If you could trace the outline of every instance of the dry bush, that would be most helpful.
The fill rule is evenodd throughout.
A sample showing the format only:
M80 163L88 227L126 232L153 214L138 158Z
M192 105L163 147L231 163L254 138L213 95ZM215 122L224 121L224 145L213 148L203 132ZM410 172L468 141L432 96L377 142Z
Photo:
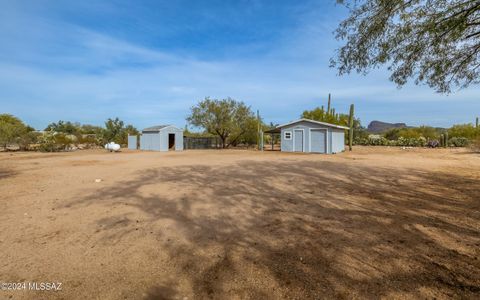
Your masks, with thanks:
M470 146L471 150L475 152L479 152L480 154L480 136L478 137L471 142Z

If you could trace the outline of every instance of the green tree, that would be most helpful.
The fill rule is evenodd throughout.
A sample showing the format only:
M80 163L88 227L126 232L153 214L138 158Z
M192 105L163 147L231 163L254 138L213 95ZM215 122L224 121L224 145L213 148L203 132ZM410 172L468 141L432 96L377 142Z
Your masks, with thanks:
M26 136L35 129L26 125L18 118L12 115L8 114L0 114L0 145L5 147L9 144L14 143L23 144L21 140L29 140Z
M105 142L113 142L121 144L122 138L122 133L124 126L124 122L117 117L117 118L113 119L109 118L105 123L105 129L103 133L103 135Z
M384 133L384 137L390 140L398 140L400 137L408 139L409 138L414 138L419 139L417 138L423 137L428 140L440 139L440 132L433 127L427 126L419 126L421 127L409 128L392 128L388 130Z
M245 127L243 128L244 132L237 140L231 143L232 146L236 146L238 144L244 144L248 146L257 144L258 128L258 122L257 118L248 118L246 122L244 124ZM260 118L260 130L264 130L264 125L262 120ZM240 132L236 131L238 132L234 132L234 135L236 135Z
M403 86L410 78L415 77L415 84L425 83L440 93L449 93L452 87L464 88L480 82L480 23L480 0L430 0L426 1L396 0L336 0L349 8L350 16L339 24L335 37L345 43L338 50L336 56L331 59L331 66L337 68L340 75L354 71L365 74L368 70L387 64L391 74L390 79L399 86Z
M447 132L450 137L463 137L472 140L478 137L480 137L480 128L477 128L471 124L458 124L460 125L455 125L448 129Z
M421 134L417 131L413 129L403 128L399 130L399 136L407 139L412 138L416 138L416 139L421 137Z
M124 125L124 122L118 118L113 119L109 118L105 123L105 128L103 131L103 136L104 142L112 142L112 141L121 145L126 145L128 141L127 140L128 135L136 135L140 132L132 125Z
M76 135L81 131L79 123L73 123L69 121L64 122L66 121L59 120L56 124L55 122L49 124L45 129L45 131L53 131L55 132Z
M349 115L341 113L336 115L328 114L324 111L323 107L318 107L312 110L306 110L302 113L301 118L311 119L312 120L324 122L344 126L349 126ZM354 130L358 130L361 128L361 124L360 119L354 117Z
M197 105L192 107L190 115L187 117L187 121L193 126L202 128L210 134L217 135L220 139L224 149L239 142L241 138L250 134L252 130L256 133L256 126L251 126L256 123L256 118L251 109L242 102L229 98L220 100L207 97L202 101L200 101Z
M426 126L424 125L413 129L417 132L428 140L434 140L439 138L440 132L435 128L430 126Z
M101 135L104 129L102 127L93 125L85 124L84 124L80 126L80 133L85 134L92 134Z
M138 135L139 133L139 132L134 126L129 124L130 125L126 125L121 131L121 137L120 144L124 145L128 143L128 135Z

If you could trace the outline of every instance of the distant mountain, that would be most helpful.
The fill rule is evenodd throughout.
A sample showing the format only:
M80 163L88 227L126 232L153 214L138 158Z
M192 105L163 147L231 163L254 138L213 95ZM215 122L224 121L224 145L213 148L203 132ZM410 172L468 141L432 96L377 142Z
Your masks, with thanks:
M369 132L379 134L377 133L382 133L390 129L395 128L405 128L408 126L404 123L390 123L379 121L371 121L368 126L367 129Z

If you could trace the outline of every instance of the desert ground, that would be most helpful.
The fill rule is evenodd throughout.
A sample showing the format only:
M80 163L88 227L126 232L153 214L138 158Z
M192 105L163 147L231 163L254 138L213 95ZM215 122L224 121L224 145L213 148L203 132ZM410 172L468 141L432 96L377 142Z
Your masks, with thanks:
M111 153L100 150L89 150L66 153L0 153L0 282L62 282L61 291L0 290L0 299L260 299L386 298L391 299L432 298L480 298L480 155L471 153L466 149L413 149L358 147L354 151L333 155L297 154L240 150L194 150L166 153L131 151Z

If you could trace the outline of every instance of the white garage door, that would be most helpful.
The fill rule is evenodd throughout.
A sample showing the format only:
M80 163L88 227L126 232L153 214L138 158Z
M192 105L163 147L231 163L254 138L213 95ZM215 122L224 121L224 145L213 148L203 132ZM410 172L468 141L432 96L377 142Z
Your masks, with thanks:
M310 133L311 133L311 152L322 153L326 153L326 130L322 129L312 129Z

